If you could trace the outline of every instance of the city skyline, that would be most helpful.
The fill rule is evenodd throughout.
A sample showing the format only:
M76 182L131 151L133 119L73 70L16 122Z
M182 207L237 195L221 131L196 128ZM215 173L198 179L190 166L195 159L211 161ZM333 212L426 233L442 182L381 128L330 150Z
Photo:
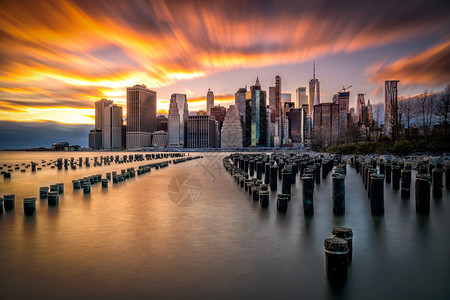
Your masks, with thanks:
M306 2L258 2L257 7L250 1L232 2L171 2L155 1L146 4L142 2L98 2L91 4L82 1L2 3L1 19L2 37L2 66L0 76L0 121L38 122L45 121L78 124L94 124L94 102L104 98L112 100L118 105L125 106L127 87L143 83L156 92L158 113L168 113L170 94L177 93L187 94L190 111L205 110L207 89L213 90L215 103L227 107L234 102L234 93L243 86L251 86L257 74L263 90L269 93L269 87L275 84L274 77L279 74L283 81L282 92L291 94L294 102L297 87L307 86L312 77L312 63L316 60L316 77L320 82L320 102L327 103L344 86L352 85L349 107L356 107L356 94L365 93L372 104L384 103L384 80L400 80L399 97L412 96L427 90L439 91L444 89L450 78L448 63L450 44L448 30L450 22L446 16L449 4L443 1L426 2L422 1L392 1L380 10L375 2L337 4L329 1L320 1L314 4ZM245 12L245 20L236 17L236 12Z

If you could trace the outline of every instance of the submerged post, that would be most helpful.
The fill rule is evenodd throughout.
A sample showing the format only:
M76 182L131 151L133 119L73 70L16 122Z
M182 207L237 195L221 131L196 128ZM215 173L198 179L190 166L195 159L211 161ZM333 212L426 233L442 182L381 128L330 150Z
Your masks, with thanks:
M415 191L416 205L416 212L420 214L426 215L429 214L430 210L430 186L431 176L427 174L417 174L416 177Z
M32 197L30 198L24 198L23 203L24 211L25 215L32 215L35 213L36 207L36 203L35 205L36 199L37 198Z
M432 171L432 193L434 198L442 198L442 196L443 170L441 169L434 168Z
M401 171L401 197L404 198L409 198L410 196L411 177L411 170L409 169L404 169L402 170Z
M326 265L327 273L332 276L347 276L348 260L348 255L349 251L348 244L347 240L340 238L332 237L334 238L328 238L324 240L325 253L326 259Z
M371 195L370 199L371 203L371 213L374 215L383 215L384 213L384 175L378 174L371 174Z
M314 187L314 179L313 175L309 174L304 174L302 177L303 200L303 204L304 214L307 216L312 216L314 213L313 197Z
M332 189L333 209L333 213L337 215L341 215L345 213L345 175L338 173L336 173L332 175Z

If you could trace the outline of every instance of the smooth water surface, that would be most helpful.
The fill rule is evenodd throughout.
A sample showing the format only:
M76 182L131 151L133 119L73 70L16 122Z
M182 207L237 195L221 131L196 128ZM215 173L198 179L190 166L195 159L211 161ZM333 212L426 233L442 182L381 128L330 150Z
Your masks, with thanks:
M100 183L93 185L90 195L72 189L72 180L95 174L102 174L154 162L148 161L72 170L44 169L35 173L14 171L10 180L0 179L0 195L12 193L16 194L16 209L0 214L0 299L43 298L151 298L155 299L194 298L260 298L267 299L282 298L327 299L334 297L349 299L450 299L450 192L444 189L442 199L431 199L430 216L416 215L413 180L410 200L401 199L399 191L393 191L391 184L385 184L385 216L372 218L368 198L359 175L348 166L346 182L346 213L344 217L333 217L331 198L331 174L316 187L314 193L315 215L309 218L304 217L301 199L301 186L299 178L292 190L293 196L286 215L276 211L276 192L271 192L269 209L261 209L223 168L222 159L226 153L201 153L205 158L174 165L142 175L104 189ZM330 237L333 226L350 226L354 231L353 256L346 282L341 286L327 280L323 242L325 238ZM0 154L0 163L17 163L55 159L59 157L99 156L107 153L44 153L9 152ZM65 188L58 207L48 207L46 199L39 199L39 187L48 185L63 181ZM24 216L22 203L23 197L38 197L35 216Z

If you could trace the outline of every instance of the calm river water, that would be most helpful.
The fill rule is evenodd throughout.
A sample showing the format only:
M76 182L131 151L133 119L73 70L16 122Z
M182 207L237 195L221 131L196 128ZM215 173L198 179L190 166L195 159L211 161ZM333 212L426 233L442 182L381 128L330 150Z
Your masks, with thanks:
M72 180L95 174L101 174L153 162L149 161L67 170L45 168L35 173L14 171L10 180L0 178L0 195L12 193L16 194L16 209L0 214L0 299L43 298L75 299L90 298L141 298L164 299L190 298L263 299L286 298L321 299L337 298L350 299L450 299L450 192L445 190L442 199L431 199L430 216L418 216L415 211L414 180L410 200L401 199L399 191L393 191L391 184L385 184L385 216L372 218L368 198L359 175L348 166L346 181L346 213L344 217L333 217L331 198L331 174L316 187L314 193L315 215L309 218L304 217L301 199L301 188L299 178L292 190L294 194L286 215L276 211L276 192L271 192L269 209L261 209L244 190L238 187L221 164L225 153L203 153L204 158L174 165L115 184L105 189L99 184L93 185L90 195L72 189ZM346 282L338 286L327 280L323 241L330 236L333 226L350 226L354 231L353 256ZM0 163L19 164L68 157L108 155L104 153L45 153L7 152L0 154ZM48 207L47 200L39 200L39 187L48 185L63 181L65 188L58 207ZM22 197L38 197L35 216L24 216Z

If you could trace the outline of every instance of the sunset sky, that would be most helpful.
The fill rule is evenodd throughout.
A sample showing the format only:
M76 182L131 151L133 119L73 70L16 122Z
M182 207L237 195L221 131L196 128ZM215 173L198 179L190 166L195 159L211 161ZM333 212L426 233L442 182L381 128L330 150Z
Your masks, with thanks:
M157 92L159 113L167 112L170 93L185 93L188 97L190 110L204 109L206 93L209 87L216 94L216 103L227 106L234 102L234 93L241 87L253 84L258 73L263 90L274 85L276 74L282 77L282 92L290 92L295 100L295 88L307 85L312 76L312 62L316 60L316 77L321 81L321 102L330 102L333 94L345 86L352 85L350 106L354 106L357 93L366 93L373 103L383 102L384 79L400 79L399 88L401 96L410 96L427 90L440 91L450 82L450 1L228 1L34 1L2 1L0 12L0 121L33 122L52 121L71 124L93 124L93 102L103 98L111 99L122 106L126 104L125 87L143 83Z

